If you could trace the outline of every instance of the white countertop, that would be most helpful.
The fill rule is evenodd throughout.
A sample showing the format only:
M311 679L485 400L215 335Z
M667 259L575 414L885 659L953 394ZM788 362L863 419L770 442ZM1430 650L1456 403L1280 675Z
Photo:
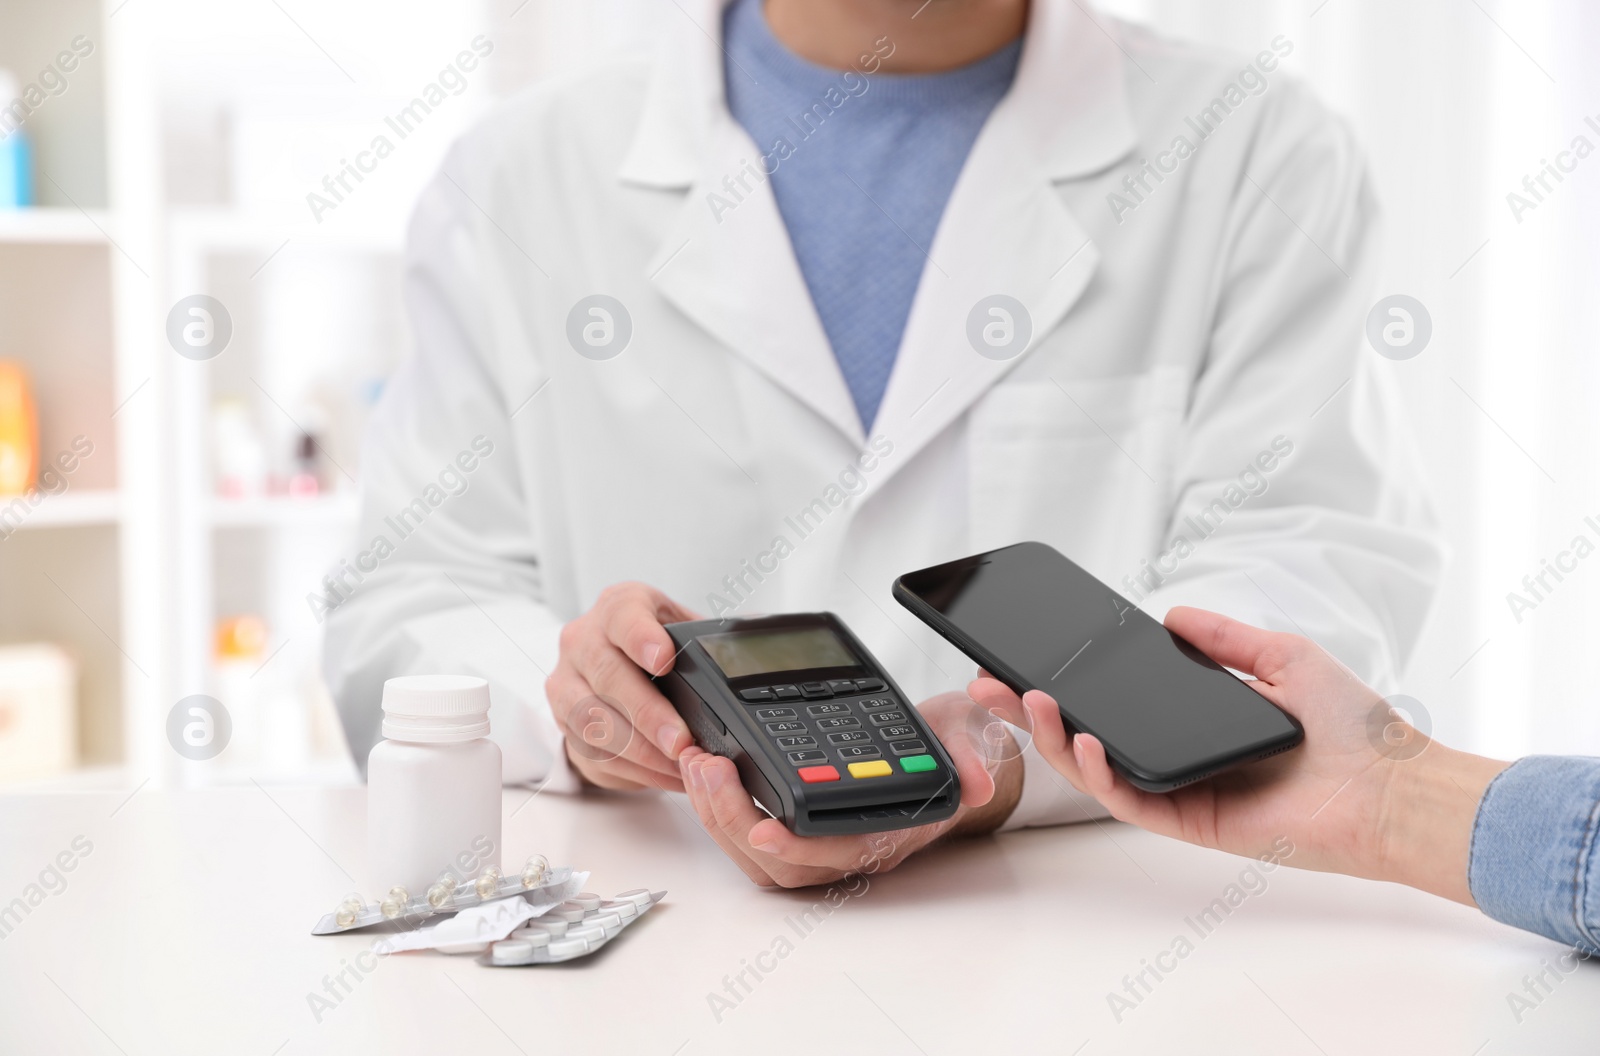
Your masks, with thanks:
M80 835L93 847L0 942L0 1050L9 1053L473 1053L927 1053L1098 1053L1555 1054L1600 1052L1600 964L1581 964L1517 1022L1506 997L1564 948L1407 889L1282 868L1204 936L1187 923L1238 879L1247 861L1184 846L1107 822L962 842L835 892L836 908L807 932L789 924L828 891L774 892L753 887L690 818L683 797L569 798L507 790L505 838L511 870L532 852L594 873L589 888L606 896L631 888L668 889L666 901L595 956L552 968L488 969L467 958L422 953L382 959L316 1021L307 998L372 942L358 934L313 938L308 929L364 876L364 789L267 786L190 792L99 792L0 796L0 909L12 902ZM1192 948L1118 1024L1106 997L1182 935ZM750 963L765 967L719 1021L707 998Z

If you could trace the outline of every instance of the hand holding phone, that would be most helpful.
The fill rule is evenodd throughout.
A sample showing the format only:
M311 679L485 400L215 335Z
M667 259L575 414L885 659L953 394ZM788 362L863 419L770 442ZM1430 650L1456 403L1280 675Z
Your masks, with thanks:
M1040 542L1026 542L910 573L895 582L894 597L1018 695L1037 688L1053 696L1069 733L1088 732L1102 744L1112 768L1138 789L1167 792L1235 766L1293 748L1303 739L1301 725L1222 667L1054 549Z
M1175 839L1302 868L1336 872L1405 884L1473 906L1468 880L1472 835L1483 792L1507 763L1452 750L1420 733L1402 714L1314 643L1295 635L1262 630L1205 610L1178 607L1167 613L1165 627L1201 647L1213 660L1255 677L1249 688L1294 715L1307 730L1302 749L1170 794L1153 794L1134 787L1108 768L1104 747L1090 735L1068 736L1052 699L1032 690L1020 702L1008 688L988 677L974 681L968 691L980 704L1008 713L1024 705L1036 752L1077 789L1098 799L1117 819Z

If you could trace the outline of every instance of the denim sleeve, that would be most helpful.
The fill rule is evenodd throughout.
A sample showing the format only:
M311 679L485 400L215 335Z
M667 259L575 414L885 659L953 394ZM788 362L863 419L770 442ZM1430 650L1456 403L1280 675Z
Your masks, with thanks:
M1483 913L1504 923L1532 931L1595 955L1600 949L1600 758L1534 756L1521 759L1496 776L1484 793L1474 824L1469 859L1469 888Z

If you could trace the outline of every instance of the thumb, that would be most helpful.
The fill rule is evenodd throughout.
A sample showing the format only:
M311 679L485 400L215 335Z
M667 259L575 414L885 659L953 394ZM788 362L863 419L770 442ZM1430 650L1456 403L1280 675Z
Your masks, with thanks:
M1237 670L1259 679L1267 679L1281 664L1283 639L1293 637L1255 627L1214 612L1181 606L1169 610L1164 621L1165 628L1222 666Z
M976 808L988 804L996 792L995 779L989 768L991 764L989 753L969 738L962 736L945 743L955 767L961 790L961 805L968 808Z

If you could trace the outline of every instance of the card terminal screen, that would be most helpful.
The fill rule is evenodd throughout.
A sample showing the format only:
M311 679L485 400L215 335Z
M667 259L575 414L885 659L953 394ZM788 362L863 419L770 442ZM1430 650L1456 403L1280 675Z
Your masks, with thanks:
M764 632L715 634L697 639L727 678L820 668L859 666L859 661L839 637L826 628L801 629Z

